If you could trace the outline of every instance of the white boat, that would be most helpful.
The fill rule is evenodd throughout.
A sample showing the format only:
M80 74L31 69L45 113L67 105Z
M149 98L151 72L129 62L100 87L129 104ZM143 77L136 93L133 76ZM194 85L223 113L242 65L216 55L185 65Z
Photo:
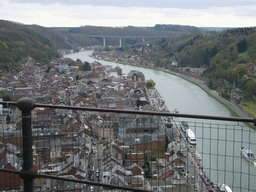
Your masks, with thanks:
M232 192L231 188L227 185L226 184L222 184L219 188L219 191L222 192Z
M242 155L249 161L254 162L252 161L256 161L255 157L253 153L250 148L246 147L242 147L241 150Z
M188 130L188 126L187 122L183 121L181 123L181 128L183 132L186 132L187 128Z
M193 145L197 144L196 143L196 139L195 135L191 129L187 129L186 132L186 137L189 143Z
M200 162L202 159L200 153L199 154L196 150L195 155L195 156Z

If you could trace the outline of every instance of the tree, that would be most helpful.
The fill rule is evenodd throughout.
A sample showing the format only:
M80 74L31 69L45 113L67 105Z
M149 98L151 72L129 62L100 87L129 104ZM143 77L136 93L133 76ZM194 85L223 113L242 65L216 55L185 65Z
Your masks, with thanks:
M83 70L86 71L91 71L91 67L90 63L85 61L83 66Z
M245 52L247 50L248 46L247 40L245 38L241 40L240 39L239 43L236 44L238 49L238 52L241 53Z
M152 79L148 80L147 80L145 84L147 88L151 89L151 88L155 87L155 83L156 84Z

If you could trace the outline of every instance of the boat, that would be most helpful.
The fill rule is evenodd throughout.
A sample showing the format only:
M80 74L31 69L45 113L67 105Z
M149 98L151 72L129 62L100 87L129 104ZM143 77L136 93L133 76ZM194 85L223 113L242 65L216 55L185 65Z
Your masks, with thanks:
M221 184L223 185L219 186L219 191L222 192L232 192L231 188L227 185L225 184Z
M199 154L196 150L195 155L195 156L200 162L202 159L202 158L200 154L200 152Z
M254 155L250 148L246 147L242 147L241 150L242 155L246 158L244 159L246 159L251 162L255 162L254 161L256 162L255 156Z
M186 132L187 128L188 130L188 126L187 122L183 121L181 123L181 128L183 132Z
M186 137L189 143L193 145L197 144L196 143L196 139L195 135L191 129L187 129L186 132Z

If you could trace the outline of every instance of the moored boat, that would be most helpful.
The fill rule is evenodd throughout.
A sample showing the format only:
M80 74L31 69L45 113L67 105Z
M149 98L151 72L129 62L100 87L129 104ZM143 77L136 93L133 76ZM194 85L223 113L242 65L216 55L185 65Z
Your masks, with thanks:
M247 160L252 162L255 161L256 161L255 157L251 149L247 147L242 147L241 150L242 155L246 158L244 159L248 159Z
M222 192L232 192L231 188L227 185L225 184L221 184L223 185L219 186L219 191Z
M200 154L200 152L199 154L196 150L195 155L195 156L200 162L202 159L202 158Z
M189 143L193 145L197 144L196 143L196 139L195 135L191 129L187 129L186 132L186 137Z

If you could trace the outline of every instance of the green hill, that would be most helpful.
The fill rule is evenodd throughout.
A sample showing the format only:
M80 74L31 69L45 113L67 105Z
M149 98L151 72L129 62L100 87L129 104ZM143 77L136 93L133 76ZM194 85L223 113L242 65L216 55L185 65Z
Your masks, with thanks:
M194 33L190 33L174 37L157 39L150 42L137 44L137 45L120 49L132 55L139 55L139 57L149 61L153 61L156 67L177 70L171 65L173 61L177 61L180 67L201 68L205 69L202 77L208 80L210 88L216 90L225 97L229 99L231 89L235 87L241 88L244 91L246 98L252 98L256 93L256 85L255 76L248 72L246 68L246 63L256 63L256 28L238 28L234 29L229 29L218 33L208 34L204 34L200 32Z
M194 27L190 26L168 25L164 25L164 27L169 29L176 28L176 30L163 30L163 27L158 27L163 25L157 25L154 27L135 27L131 26L123 27L105 27L89 26L85 26L73 28L53 28L59 32L63 35L68 36L73 42L82 46L95 45L102 45L102 38L96 38L87 37L92 35L99 36L129 36L130 38L123 39L122 44L123 46L128 45L132 45L136 43L142 42L142 38L132 38L132 36L143 36L146 41L152 39L150 36L159 37L159 38L164 37L170 37L183 34L191 33L197 31L204 32L204 30ZM119 44L119 38L115 38L107 37L107 45L118 46Z
M40 62L47 62L56 57L59 57L59 55L52 45L50 41L46 38L34 32L23 25L7 21L0 20L0 32L1 30L0 37L0 71L16 71L20 69L21 64L25 58L29 56L35 59Z

